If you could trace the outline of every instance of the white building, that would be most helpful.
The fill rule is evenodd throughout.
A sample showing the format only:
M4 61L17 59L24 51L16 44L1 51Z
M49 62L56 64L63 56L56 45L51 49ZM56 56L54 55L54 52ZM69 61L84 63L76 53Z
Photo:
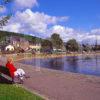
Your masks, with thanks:
M14 51L14 47L11 45L9 45L5 47L5 51Z
M37 44L33 45L30 45L29 48L35 50L36 52L40 52L41 48L41 44Z

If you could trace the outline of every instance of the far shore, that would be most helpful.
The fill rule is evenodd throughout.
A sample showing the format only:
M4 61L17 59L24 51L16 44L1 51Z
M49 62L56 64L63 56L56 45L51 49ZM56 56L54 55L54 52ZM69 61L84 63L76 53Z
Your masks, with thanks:
M69 56L84 56L88 57L89 56L93 56L100 55L99 51L98 53L83 53L85 54L79 53L74 53L68 54L64 53L60 54L45 54L47 53L43 54L44 53L38 54L25 53L11 54L4 54L0 56L8 58L9 57L14 59L12 60L16 61L14 62L26 59L39 58L43 59L41 58L45 59L50 58L57 58Z

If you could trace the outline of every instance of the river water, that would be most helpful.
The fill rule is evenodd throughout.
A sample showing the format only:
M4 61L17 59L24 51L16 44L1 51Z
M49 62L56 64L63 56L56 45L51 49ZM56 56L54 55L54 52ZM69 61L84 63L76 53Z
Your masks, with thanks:
M51 69L64 71L69 72L80 73L84 74L93 75L100 76L100 56L96 56L97 55L93 56L70 56L66 57L54 58L36 58L25 60L18 61L21 63L35 66L43 67Z

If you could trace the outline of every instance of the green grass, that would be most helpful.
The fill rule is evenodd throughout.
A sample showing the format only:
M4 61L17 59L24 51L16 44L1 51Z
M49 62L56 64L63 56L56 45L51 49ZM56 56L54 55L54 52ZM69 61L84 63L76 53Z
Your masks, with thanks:
M41 98L42 97L37 96L34 94L33 94L30 92L16 85L2 84L0 84L0 100L45 100Z

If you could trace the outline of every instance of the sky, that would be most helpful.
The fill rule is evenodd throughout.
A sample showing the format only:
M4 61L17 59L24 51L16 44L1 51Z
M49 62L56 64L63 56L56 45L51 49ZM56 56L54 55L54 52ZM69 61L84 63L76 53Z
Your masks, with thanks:
M12 16L9 22L6 26L4 26L2 30L27 34L34 36L40 37L42 38L46 38L50 37L53 33L56 33L60 35L60 36L65 42L73 38L82 43L95 43L96 39L97 38L99 45L100 43L100 0L14 0L14 2L7 4L2 8L0 10L0 18L7 14L12 14ZM2 0L0 0L1 5L2 4Z

